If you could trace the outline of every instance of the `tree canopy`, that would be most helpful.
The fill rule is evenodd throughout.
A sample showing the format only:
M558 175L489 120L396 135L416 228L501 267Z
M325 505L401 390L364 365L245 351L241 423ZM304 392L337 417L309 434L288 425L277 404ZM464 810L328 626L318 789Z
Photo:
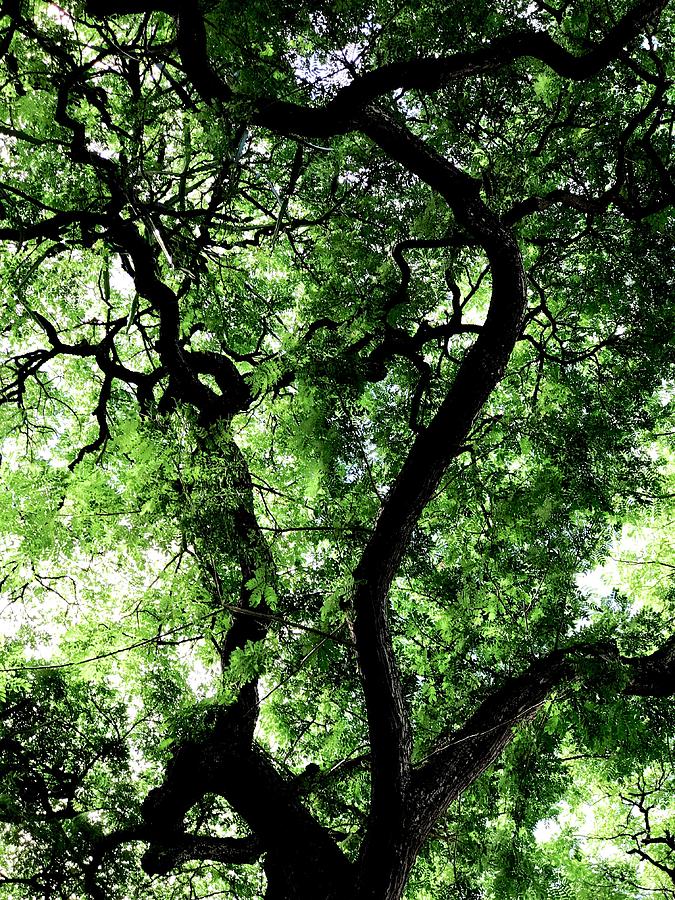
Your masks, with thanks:
M668 530L674 517L673 403L674 6L662 0L477 0L469 5L381 0L199 0L5 0L0 10L0 392L1 484L0 893L13 900L246 897L274 900L409 900L675 896L675 712L675 562Z

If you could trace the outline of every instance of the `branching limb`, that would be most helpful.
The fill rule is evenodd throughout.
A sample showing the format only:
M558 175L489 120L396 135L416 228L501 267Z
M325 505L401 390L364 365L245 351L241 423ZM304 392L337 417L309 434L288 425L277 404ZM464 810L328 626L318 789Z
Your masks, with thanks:
M461 728L440 738L415 773L413 820L418 830L430 815L434 821L500 754L513 737L514 729L521 723L532 719L558 686L578 680L583 677L575 661L590 657L605 664L615 672L618 664L623 670L626 682L621 690L626 696L675 696L675 635L654 653L645 657L623 657L613 644L579 645L556 651L533 663L523 674L506 679L503 685L489 695ZM429 820L425 828L431 828L434 822Z
M583 55L576 56L559 45L545 32L524 31L498 38L476 51L444 57L417 58L406 62L389 64L358 76L323 107L311 109L287 102L274 100L260 103L254 121L278 133L303 135L325 138L352 130L356 118L376 99L391 92L417 90L431 93L452 79L465 78L500 69L520 59L537 59L559 75L574 80L586 80L596 75L620 54L622 50L641 33L648 23L659 16L668 0L641 0L613 26L605 37Z
M186 862L194 860L217 862L233 865L255 863L263 853L263 847L255 837L239 838L226 838L183 834L176 837L175 841L169 844L152 844L150 849L143 856L142 863L144 871L149 874L166 874Z
M101 450L105 445L110 436L107 417L107 409L111 394L113 379L111 374L106 374L101 389L98 402L94 410L94 414L98 423L98 433L94 439L79 450L74 460L69 464L69 468L72 470L82 461L87 454Z
M355 119L375 100L394 91L435 91L451 80L498 70L520 59L537 59L561 76L574 80L590 79L617 57L620 51L644 30L648 23L659 16L668 0L641 0L612 27L604 38L579 57L560 46L546 32L522 31L497 38L480 49L444 57L419 57L403 62L389 64L357 76L323 107L313 109L272 98L260 100L253 121L277 133L323 138L353 130ZM114 15L162 10L177 17L178 25L177 46L185 72L204 101L225 103L232 99L232 91L213 70L208 60L203 15L184 0L160 0L154 3L123 0L110 4L89 0L86 11L93 17L102 18Z

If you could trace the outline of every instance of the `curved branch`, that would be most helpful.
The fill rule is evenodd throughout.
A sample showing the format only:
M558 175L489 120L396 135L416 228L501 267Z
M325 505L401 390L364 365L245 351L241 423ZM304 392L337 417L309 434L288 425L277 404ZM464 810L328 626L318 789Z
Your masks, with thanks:
M509 678L480 704L477 710L460 729L442 736L415 773L412 807L417 834L422 829L426 834L451 802L463 793L494 761L511 740L516 726L532 719L558 686L581 679L575 659L591 658L607 666L607 677L620 665L626 680L620 692L627 696L675 697L675 634L654 653L645 657L623 657L612 644L579 645L552 652L534 663L522 674Z
M370 826L362 851L364 896L382 896L396 887L382 882L392 871L400 878L403 866L390 865L385 861L399 857L407 843L400 838L405 826L411 770L411 731L389 630L387 604L388 593L415 526L452 459L460 453L475 418L501 378L519 335L526 302L525 280L520 253L512 235L480 199L479 184L398 123L372 107L362 116L358 127L387 154L439 193L451 208L459 225L480 243L488 256L492 277L492 295L488 313L477 340L465 356L446 396L428 427L418 434L385 502L375 528L354 573L355 636L365 695L372 752L372 792Z
M621 657L621 661L626 667L629 673L629 681L625 688L625 693L630 695L663 697L675 695L675 635L673 635L659 649L649 656L638 658Z
M618 55L666 6L667 0L641 0L610 29L605 37L584 54L577 56L556 43L547 33L525 30L497 38L478 50L457 53L446 57L419 57L404 62L388 64L358 76L348 85L340 89L332 100L322 107L312 109L297 104L270 98L261 98L253 121L278 133L319 137L328 137L352 130L355 117L372 101L391 92L417 90L432 93L451 80L497 70L523 58L537 59L562 77L583 81L594 76ZM161 10L178 18L177 46L185 72L204 101L226 102L233 98L231 90L212 68L208 59L203 15L184 0L119 0L115 3L103 3L98 0L88 0L87 11L92 17L105 18L114 15Z
M311 109L292 103L270 99L260 103L255 119L257 123L282 134L299 134L323 138L352 130L355 117L375 99L391 92L417 90L432 93L451 80L497 70L520 59L537 59L562 77L574 80L587 80L595 75L616 58L621 50L641 33L650 20L659 16L668 0L642 0L619 20L602 40L583 55L577 56L560 46L545 32L523 31L497 38L478 50L445 57L423 57L404 62L386 65L357 77L323 107Z
M428 830L450 803L473 783L501 753L511 740L515 726L533 718L554 689L561 683L574 677L574 669L565 651L555 651L534 663L523 673L506 680L502 686L490 694L461 728L440 738L415 774L414 805Z
M164 784L150 792L142 808L146 825L159 845L173 846L177 835L182 835L182 821L186 811L207 791L223 796L234 810L243 818L266 852L266 869L282 863L286 869L296 872L295 886L306 890L309 897L312 881L317 896L325 896L316 882L317 873L325 873L325 878L344 888L344 896L351 896L349 888L353 888L352 867L337 846L329 832L307 811L298 798L295 783L281 775L267 757L257 748L250 744L248 735L240 731L236 717L224 709L219 711L211 734L205 741L184 743L177 752L169 768Z
M71 472L85 457L88 454L104 448L106 443L110 436L107 418L107 407L111 394L113 379L112 374L106 373L104 379L101 389L98 401L93 413L97 420L98 426L98 432L95 438L89 443L81 448L78 452L75 458L69 465Z
M181 834L170 844L154 844L147 850L142 859L142 867L147 874L165 874L186 862L194 860L218 862L230 864L250 864L256 862L263 853L263 848L258 839L252 836L243 838L217 837L186 834Z

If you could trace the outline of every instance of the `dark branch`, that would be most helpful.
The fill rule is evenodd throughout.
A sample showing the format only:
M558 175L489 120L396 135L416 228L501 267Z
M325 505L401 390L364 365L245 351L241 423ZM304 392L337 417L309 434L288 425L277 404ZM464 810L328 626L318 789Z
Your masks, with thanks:
M275 100L260 103L255 121L279 133L305 135L323 138L353 130L355 121L364 109L377 98L395 91L419 90L426 92L435 91L452 79L469 77L499 69L521 59L537 59L562 77L574 80L586 80L596 75L619 55L620 51L639 35L650 21L658 17L668 0L643 0L619 20L602 40L583 55L577 56L564 49L545 32L524 31L498 38L479 50L446 57L417 58L403 63L393 63L357 77L322 108L308 109L293 103Z
M149 874L165 874L186 862L193 860L209 861L230 864L250 864L256 862L263 853L263 848L255 837L241 838L227 838L182 834L169 844L152 844L143 856L142 863L144 871Z

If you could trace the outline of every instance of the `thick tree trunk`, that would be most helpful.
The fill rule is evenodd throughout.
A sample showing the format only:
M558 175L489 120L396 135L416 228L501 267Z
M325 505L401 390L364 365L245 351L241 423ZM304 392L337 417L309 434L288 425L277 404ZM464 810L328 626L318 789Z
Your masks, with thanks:
M403 893L420 848L420 843L408 823L403 828L386 836L386 827L372 828L375 840L367 840L362 853L362 863L359 868L357 896L358 900L398 900Z
M327 866L313 857L312 847L299 847L300 853L292 858L276 851L268 855L263 866L267 880L266 900L352 900L357 896L355 880L340 867Z

